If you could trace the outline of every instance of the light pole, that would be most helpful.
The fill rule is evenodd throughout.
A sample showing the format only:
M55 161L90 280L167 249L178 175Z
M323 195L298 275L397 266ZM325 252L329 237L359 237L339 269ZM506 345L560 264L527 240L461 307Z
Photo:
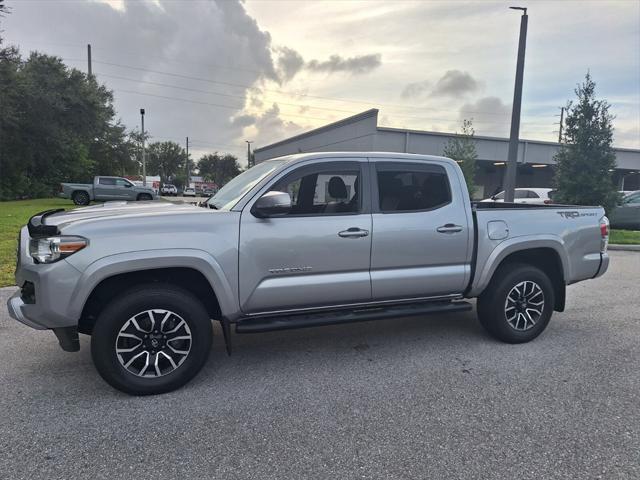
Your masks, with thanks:
M251 168L252 166L251 155L251 146L250 146L253 141L245 140L245 141L247 144L247 160L248 168Z
M508 7L511 9L524 11L521 18L519 42L514 93L512 112L510 136L508 154L507 165L505 177L505 202L513 202L516 183L517 161L519 141L519 135L524 67L528 18L527 13L527 9L522 7Z
M143 177L143 186L146 186L146 161L145 138L145 134L144 121L145 109L141 107L140 111L141 117L142 140L142 155Z

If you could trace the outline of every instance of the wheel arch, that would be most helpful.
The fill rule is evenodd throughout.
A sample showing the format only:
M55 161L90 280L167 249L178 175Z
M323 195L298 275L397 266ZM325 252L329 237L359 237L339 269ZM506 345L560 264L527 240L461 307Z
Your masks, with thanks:
M105 303L132 286L147 283L156 283L173 284L192 293L202 300L211 317L217 319L234 317L239 309L234 308L234 299L238 296L216 261L205 252L182 252L182 255L176 252L149 251L136 252L104 258L90 265L83 274L75 290L71 309L79 320L79 330L83 333L89 333L97 313Z
M487 261L478 282L474 288L475 296L479 295L489 284L500 267L513 263L522 263L538 267L549 276L554 288L554 310L563 311L565 306L566 292L566 279L569 275L567 257L562 243L556 240L524 241L520 240L502 248L496 248Z

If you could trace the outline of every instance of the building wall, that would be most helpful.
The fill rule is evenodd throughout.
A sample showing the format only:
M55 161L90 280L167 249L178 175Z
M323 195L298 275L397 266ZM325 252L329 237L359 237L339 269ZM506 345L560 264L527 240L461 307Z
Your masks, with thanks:
M253 151L257 164L267 159L295 153L325 151L374 151L374 143L377 130L377 110L371 110L349 118L291 138Z
M273 144L254 150L257 164L267 159L289 154L316 151L380 151L438 155L443 155L444 146L455 134L381 127L377 125L378 110L373 109L357 115ZM559 148L558 143L524 140L520 140L518 154L517 187L551 187L555 162L553 158ZM485 198L502 188L505 166L494 163L507 162L509 139L503 138L476 136L475 140L478 157L478 167L476 181L479 187L476 193L476 198ZM624 188L628 190L640 188L640 175L631 172L640 171L640 150L615 148L617 167L614 178L622 189L622 178L625 177ZM548 165L540 168L531 165Z

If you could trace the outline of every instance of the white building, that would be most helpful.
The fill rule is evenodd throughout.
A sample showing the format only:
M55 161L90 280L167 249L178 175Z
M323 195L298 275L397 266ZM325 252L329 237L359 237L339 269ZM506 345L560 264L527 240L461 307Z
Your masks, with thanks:
M441 155L447 142L455 134L382 127L378 125L378 109L372 109L367 111L284 140L254 150L256 163L272 158L295 153L325 151L381 151ZM529 140L519 140L517 186L522 187L550 187L553 176L554 156L559 147L559 143ZM478 186L476 197L482 198L493 194L502 187L509 142L507 138L475 136L478 157L476 182ZM617 168L613 176L622 190L640 190L640 149L615 148Z

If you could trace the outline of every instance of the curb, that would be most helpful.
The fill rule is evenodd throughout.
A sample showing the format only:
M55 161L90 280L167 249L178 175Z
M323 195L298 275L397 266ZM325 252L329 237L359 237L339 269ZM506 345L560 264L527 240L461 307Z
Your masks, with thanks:
M640 252L640 245L635 245L615 244L610 244L608 247L609 250L620 251L636 251Z

